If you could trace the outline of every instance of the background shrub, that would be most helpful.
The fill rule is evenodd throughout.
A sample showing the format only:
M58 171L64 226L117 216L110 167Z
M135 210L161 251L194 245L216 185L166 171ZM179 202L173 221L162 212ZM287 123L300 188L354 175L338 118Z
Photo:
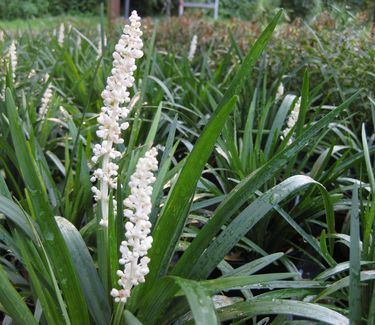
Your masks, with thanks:
M48 14L51 15L57 15L65 13L98 13L98 11L101 0L30 0L14 0L10 1L6 0L0 0L0 19L30 18L43 16Z

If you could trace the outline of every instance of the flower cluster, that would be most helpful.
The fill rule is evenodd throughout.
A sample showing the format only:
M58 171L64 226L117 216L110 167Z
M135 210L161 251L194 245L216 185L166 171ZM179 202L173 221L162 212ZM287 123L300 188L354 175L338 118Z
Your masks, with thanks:
M29 79L33 78L36 74L36 73L35 69L33 69L29 72L28 76L28 80Z
M133 287L145 281L145 277L149 271L148 267L149 259L146 255L152 244L152 238L150 235L151 224L149 220L149 215L152 209L151 198L153 188L152 185L156 179L152 173L158 169L157 150L154 146L141 158L137 162L136 169L129 182L130 194L124 201L125 210L124 215L128 220L125 225L125 235L126 239L121 243L120 250L122 256L119 261L124 266L124 270L118 270L117 274L120 278L118 283L123 289L112 289L111 294L115 299L116 302L121 302L125 303L130 294Z
M130 18L130 25L125 25L122 36L116 46L113 55L113 65L110 77L107 78L107 85L105 89L102 93L104 104L98 117L99 129L96 133L98 137L102 139L101 143L94 146L92 162L96 163L102 158L102 166L94 171L91 181L94 182L99 181L99 188L95 186L92 187L95 200L101 202L101 211L102 219L100 224L104 226L108 225L108 205L109 189L117 189L117 183L118 165L113 161L122 155L113 147L117 144L121 144L124 140L121 137L121 132L127 129L130 124L122 121L128 116L131 104L127 107L123 107L124 103L129 103L130 99L128 89L132 87L135 81L133 75L136 68L135 60L142 57L143 53L142 49L143 45L141 38L142 33L140 29L140 18L134 10Z
M189 51L188 56L188 60L191 62L194 58L196 52L197 46L197 35L194 35L191 42Z
M298 100L289 116L287 122L287 128L282 131L281 139L284 140L288 135L292 128L294 127L298 120L300 109L301 101L301 97L299 97ZM290 137L288 141L288 145L292 143L293 141L292 137Z

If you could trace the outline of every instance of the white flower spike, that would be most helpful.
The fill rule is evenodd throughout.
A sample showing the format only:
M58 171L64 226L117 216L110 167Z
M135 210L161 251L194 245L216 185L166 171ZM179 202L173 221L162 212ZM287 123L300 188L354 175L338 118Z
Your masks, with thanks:
M150 259L146 255L152 244L152 237L149 236L152 226L149 220L149 215L152 209L151 198L153 188L152 185L155 181L153 173L158 168L157 153L157 149L154 147L146 152L145 156L139 159L134 173L131 177L129 182L130 194L124 201L125 210L124 215L128 220L125 224L125 240L121 242L120 251L122 255L119 261L120 264L124 265L124 270L118 270L117 274L120 278L118 283L123 289L112 289L111 294L115 299L115 302L120 302L125 303L130 295L133 287L145 281L145 276L149 273L148 264Z
M188 60L191 62L194 58L196 52L197 46L197 42L198 40L197 35L194 35L191 42L188 56Z
M278 87L275 99L276 103L277 102L282 99L282 98L284 94L284 86L282 82L281 81Z
M58 38L58 44L61 46L63 46L65 34L65 27L63 23L62 22L59 29Z
M38 116L39 114L39 120L42 121L44 120L47 113L49 104L51 99L53 95L51 84L52 83L49 83L44 93L41 101L41 105L39 109ZM45 82L47 82L49 77L48 73L47 73L44 78Z
M99 187L93 186L92 189L96 201L100 201L102 219L100 223L103 227L108 225L108 208L109 190L117 188L117 174L118 166L114 161L120 157L121 153L115 149L116 144L120 144L124 141L121 137L121 132L129 127L128 123L123 121L129 115L130 107L125 105L130 102L130 94L128 89L132 87L135 81L133 74L136 69L135 60L143 57L143 43L141 39L142 33L140 29L141 23L136 11L133 11L130 17L130 25L125 25L122 36L116 46L113 55L113 64L111 76L107 78L107 85L102 94L104 104L98 117L99 129L96 133L98 137L102 139L101 144L96 144L93 150L94 154L92 158L92 163L97 163L101 158L101 167L95 170L91 179L92 183L98 181Z
M300 109L301 101L301 97L299 97L298 100L289 116L287 122L287 128L282 131L281 139L284 140L288 135L292 128L294 127L298 120ZM293 141L294 140L293 137L290 137L288 141L288 145L290 145Z
M12 69L12 74L13 82L15 81L16 75L16 69L18 61L17 58L16 42L13 40L9 48L9 57Z

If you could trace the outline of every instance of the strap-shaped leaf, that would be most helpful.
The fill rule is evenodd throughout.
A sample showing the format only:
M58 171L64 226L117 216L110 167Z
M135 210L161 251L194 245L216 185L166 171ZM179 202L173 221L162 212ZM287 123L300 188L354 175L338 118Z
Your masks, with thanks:
M306 318L313 319L320 321L322 320L326 323L334 325L349 325L349 320L344 316L339 313L318 305L299 301L281 300L275 299L271 301L255 301L243 302L223 308L219 312L220 319L222 322L234 319L254 316L259 315L268 315L277 314L294 315Z
M72 258L77 273L81 283L82 287L88 306L90 312L97 324L109 324L111 316L110 308L106 293L102 285L91 256L84 241L81 236L80 232L75 227L75 226L66 219L61 217L56 217L56 220Z
M31 312L9 280L7 275L2 266L0 264L0 301L1 305L5 308L7 314L18 324L24 324L37 325L38 324Z
M174 281L178 284L186 297L193 315L194 319L196 325L212 325L219 324L219 320L218 320L213 302L210 296L205 288L201 286L199 282L197 282L176 277L173 277Z
M30 218L32 217L27 217L26 213L15 203L10 199L4 196L0 196L0 212L2 213L12 222L18 227L26 234L32 239L35 240L35 237L32 230L30 226L30 222L34 221Z

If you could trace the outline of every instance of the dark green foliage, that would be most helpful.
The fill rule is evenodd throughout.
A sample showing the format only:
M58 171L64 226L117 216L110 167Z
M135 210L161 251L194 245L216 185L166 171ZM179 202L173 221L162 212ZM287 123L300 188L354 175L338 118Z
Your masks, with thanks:
M0 19L6 19L8 20L16 18L27 18L40 17L46 15L56 15L68 13L92 13L99 14L99 7L102 0L10 0L0 0Z

